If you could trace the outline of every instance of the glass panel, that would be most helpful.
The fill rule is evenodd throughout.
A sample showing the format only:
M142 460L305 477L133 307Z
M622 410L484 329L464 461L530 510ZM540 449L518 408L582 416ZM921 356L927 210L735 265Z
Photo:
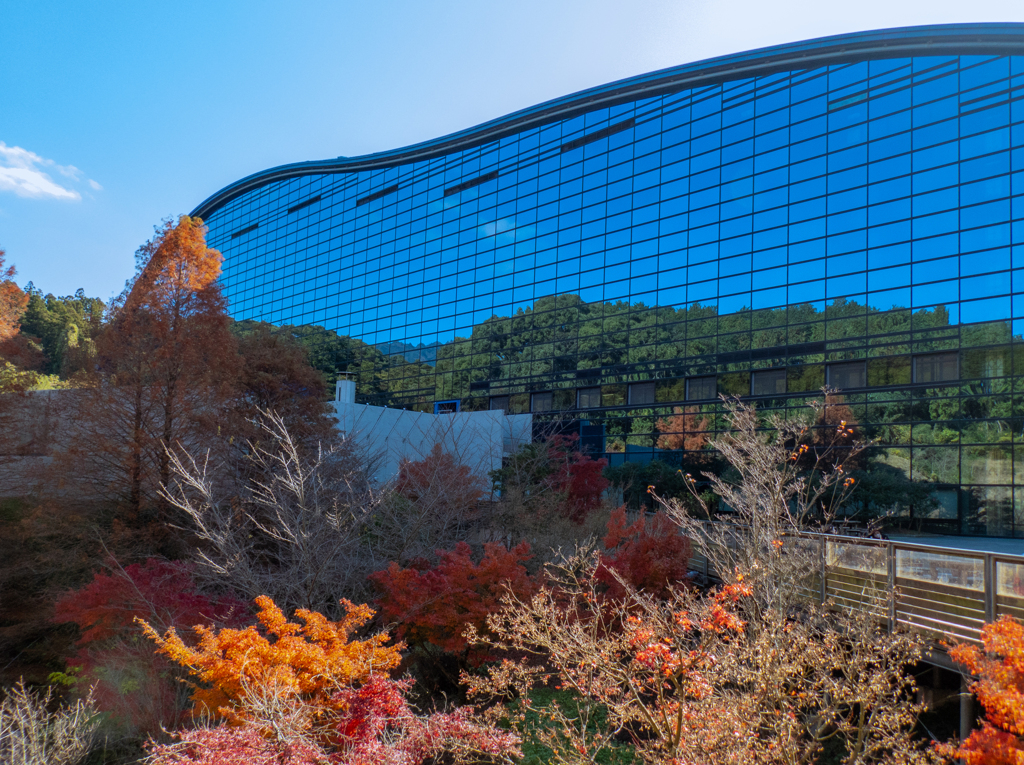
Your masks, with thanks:
M500 411L508 413L510 400L509 396L498 396L496 397L491 397L489 403L489 409L493 411Z
M686 382L686 400L705 400L714 399L717 395L717 378L713 376L705 376L707 377L689 378Z
M655 382L647 382L645 383L634 383L629 386L629 405L649 405L655 403Z
M887 571L886 559L887 555L885 546L849 544L829 541L827 545L826 558L828 566L885 575Z
M601 406L601 388L585 388L578 391L577 407L581 409L596 408Z
M828 386L842 390L865 387L867 383L867 363L863 361L828 365Z
M958 353L948 353L932 354L914 357L914 383L930 383L952 381L958 380Z
M785 369L776 369L772 370L761 370L753 372L751 386L751 395L759 396L772 395L780 395L786 393L786 381L787 377Z
M984 591L984 559L911 550L896 549L896 575L900 578L939 583L979 591Z
M996 561L996 586L998 595L1006 595L1018 598L1024 598L1024 564Z
M544 412L551 411L553 407L553 394L550 392L545 392L541 393L535 393L531 395L531 412Z

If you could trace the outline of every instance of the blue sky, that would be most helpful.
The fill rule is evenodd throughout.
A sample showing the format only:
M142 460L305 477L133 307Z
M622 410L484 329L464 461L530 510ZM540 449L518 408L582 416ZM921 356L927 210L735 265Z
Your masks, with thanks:
M118 292L132 272L134 252L164 217L186 213L218 189L250 173L284 163L392 149L453 132L552 98L632 75L728 53L824 35L904 25L978 21L1024 21L1024 3L1019 0L860 0L856 2L717 0L518 0L412 1L402 0L269 3L258 0L206 0L202 2L0 0L0 244L19 269L18 283L32 281L45 292L68 295L78 288L105 299Z

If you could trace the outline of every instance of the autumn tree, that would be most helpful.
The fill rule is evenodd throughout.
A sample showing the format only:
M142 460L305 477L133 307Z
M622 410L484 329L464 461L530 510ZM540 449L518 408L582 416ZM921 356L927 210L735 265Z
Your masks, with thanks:
M382 497L379 506L368 522L379 553L380 569L392 562L407 566L414 559L435 559L437 550L450 548L464 540L481 521L481 505L489 487L470 465L464 464L457 450L437 441L423 458L417 460L401 459L398 474Z
M110 560L107 570L94 573L92 580L84 586L64 593L54 605L53 622L74 623L79 629L76 652L68 658L68 666L76 668L73 676L67 677L78 688L91 688L96 706L106 714L103 733L132 736L157 735L163 726L181 724L186 705L181 693L180 674L164 659L155 655L134 620L143 617L163 630L189 628L198 623L211 627L238 625L248 616L248 606L230 595L213 596L198 591L193 575L194 567L187 563L152 559L122 567L116 560Z
M393 562L387 569L372 574L370 578L382 592L377 604L383 623L393 624L396 636L422 651L439 651L452 655L461 666L478 665L487 655L471 649L463 635L466 626L472 624L479 631L485 631L487 615L496 610L504 593L510 591L520 598L528 598L536 589L535 581L528 575L524 562L531 557L529 544L523 543L510 550L497 543L486 543L482 557L475 561L469 545L462 541L452 550L440 551L437 565L416 565L404 568Z
M389 638L384 632L362 640L353 637L374 615L368 607L343 601L344 616L339 621L330 621L317 612L299 608L295 613L302 623L291 622L269 597L256 597L258 627L211 629L201 624L192 627L199 639L197 647L188 645L173 626L161 636L146 620L140 620L145 634L156 643L161 653L186 668L201 684L192 685L193 712L240 722L245 718L245 698L262 688L272 687L278 696L290 696L310 701L326 709L340 710L341 702L335 697L338 691L366 681L375 673L386 673L399 666L401 646L389 645Z
M0 247L0 344L10 339L18 332L20 325L20 318L28 301L28 296L12 281L17 272L14 266L5 266L6 252Z
M607 586L607 596L621 601L626 595L627 587L666 599L674 587L684 586L687 579L691 549L690 542L662 511L648 518L646 513L639 513L633 522L629 524L624 505L611 514L595 574L596 578Z
M919 706L913 702L915 682L908 668L921 658L921 642L905 633L892 633L867 613L844 618L812 605L783 614L761 613L754 602L758 594L742 575L712 591L676 586L666 593L640 592L623 583L621 600L606 598L595 555L572 556L550 570L546 585L533 598L506 597L502 608L488 619L489 634L480 637L485 647L510 657L481 674L463 674L474 695L511 700L505 711L522 726L539 716L545 723L533 729L540 743L552 751L548 761L565 765L586 765L607 761L618 741L628 740L642 763L698 763L709 765L812 763L823 761L826 747L831 761L848 765L923 763L933 761L927 744L913 735ZM532 689L553 686L571 692L571 702L538 703Z
M501 468L490 473L495 490L500 493L502 502L507 506L506 515L519 516L537 516L549 520L551 514L556 513L578 524L600 506L602 494L610 485L603 473L608 464L606 459L594 459L579 450L579 436L553 433L546 438L525 444L515 453L505 460Z
M231 331L237 339L240 357L232 427L236 442L259 435L252 425L262 411L274 411L288 427L293 439L313 450L318 444L333 441L338 435L327 403L330 393L324 375L310 364L310 350L290 333L261 322L240 322L232 324Z
M974 731L957 747L939 747L946 755L959 758L968 765L1021 765L1024 761L1024 625L1009 616L1004 616L994 623L987 624L981 629L982 648L969 644L959 644L950 651L950 656L978 679L971 684L970 691L975 694L986 712L982 727Z
M360 459L347 440L313 451L301 448L280 416L264 411L256 422L257 437L240 444L245 459L238 475L224 475L209 452L176 449L171 455L174 478L164 489L164 499L180 512L185 527L198 543L188 550L197 565L197 575L213 586L227 586L249 600L266 593L283 607L316 609L333 617L339 595L361 596L367 587L366 576L388 564L379 553L380 546L390 547L390 539L378 540L368 529L381 502L370 484Z
M237 355L219 283L221 255L205 245L205 228L201 220L185 216L158 227L156 236L136 252L137 274L109 309L107 325L96 341L98 357L97 373L87 388L75 398L76 431L62 459L56 460L59 471L87 484L97 496L118 504L122 522L135 529L165 519L167 504L159 501L158 488L171 480L169 452L181 445L208 445L215 436L224 401L231 394Z
M399 665L401 645L390 645L386 632L360 639L355 636L374 613L366 606L343 602L345 616L333 622L316 612L297 610L298 623L289 621L268 597L257 598L259 626L215 631L199 627L199 645L191 649L174 630L161 637L147 624L145 631L158 644L160 652L187 668L198 681L193 687L196 716L208 715L231 724L178 731L176 743L150 746L153 765L213 765L261 763L268 765L309 765L342 762L365 765L420 765L427 761L479 762L482 755L505 760L520 753L518 736L481 722L468 707L426 715L415 712L406 698L412 682L394 680L388 675Z

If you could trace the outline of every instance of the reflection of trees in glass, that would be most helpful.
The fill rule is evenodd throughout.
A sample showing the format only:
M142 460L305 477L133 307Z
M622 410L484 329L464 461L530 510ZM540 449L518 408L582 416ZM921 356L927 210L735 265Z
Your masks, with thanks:
M708 418L698 416L698 411L696 407L675 407L671 416L658 419L656 423L658 433L657 444L658 449L695 451L704 449L709 441L709 430L711 423Z

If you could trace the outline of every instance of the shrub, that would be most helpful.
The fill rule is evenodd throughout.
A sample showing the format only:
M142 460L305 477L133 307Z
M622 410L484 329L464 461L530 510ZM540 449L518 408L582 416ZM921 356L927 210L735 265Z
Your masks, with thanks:
M643 513L631 524L627 523L625 507L620 507L612 513L603 543L604 551L600 555L600 563L595 573L596 578L606 585L608 596L619 601L627 595L623 582L631 588L661 598L668 597L671 588L687 581L688 565L691 552L690 542L662 511L649 518Z
M74 765L82 760L90 750L97 722L96 710L90 697L50 712L53 700L51 689L42 696L25 688L22 681L16 686L8 690L6 698L0 704L0 761L8 765Z
M159 643L159 650L185 666L210 688L194 690L197 709L225 719L218 727L177 732L174 744L149 745L151 765L239 765L251 763L272 765L308 765L343 762L355 765L420 765L428 760L477 761L482 754L493 757L520 756L517 736L477 721L468 708L428 715L415 714L406 699L412 681L395 681L386 674L399 663L398 646L386 646L389 637L383 633L364 640L351 640L351 634L373 616L370 608L344 603L347 615L334 624L318 613L299 610L303 625L289 622L269 598L261 597L259 619L267 636L252 625L244 630L224 629L216 633L200 626L201 645L196 649L187 648L172 630L162 639L146 624L147 634Z
M278 698L295 698L325 709L336 709L335 692L366 680L375 672L389 672L400 663L399 646L387 646L388 636L382 633L359 641L350 637L373 617L373 612L367 606L341 601L347 614L337 622L330 622L321 614L303 609L295 611L304 624L290 622L269 597L261 596L256 599L262 632L254 624L242 629L225 628L215 631L203 625L193 627L200 641L196 649L186 645L173 627L162 637L145 621L140 620L146 635L158 644L159 652L187 669L208 687L192 686L193 713L225 718L232 722L243 722L246 697L270 687Z
M462 633L470 623L483 631L487 616L498 608L502 596L507 590L519 597L528 597L537 587L522 564L531 557L529 544L523 543L509 550L499 543L487 543L480 561L474 563L470 546L463 542L450 551L438 551L439 561L434 567L402 568L395 563L370 577L383 593L377 602L383 622L395 625L396 636L412 645L430 644L474 666L486 658L486 652L472 651Z
M948 756L961 758L968 765L1020 765L1024 760L1024 625L1008 616L1003 616L997 622L985 625L981 634L983 649L967 644L959 644L950 651L950 656L979 678L970 688L985 709L985 718L980 729L975 730L959 747L939 747Z

